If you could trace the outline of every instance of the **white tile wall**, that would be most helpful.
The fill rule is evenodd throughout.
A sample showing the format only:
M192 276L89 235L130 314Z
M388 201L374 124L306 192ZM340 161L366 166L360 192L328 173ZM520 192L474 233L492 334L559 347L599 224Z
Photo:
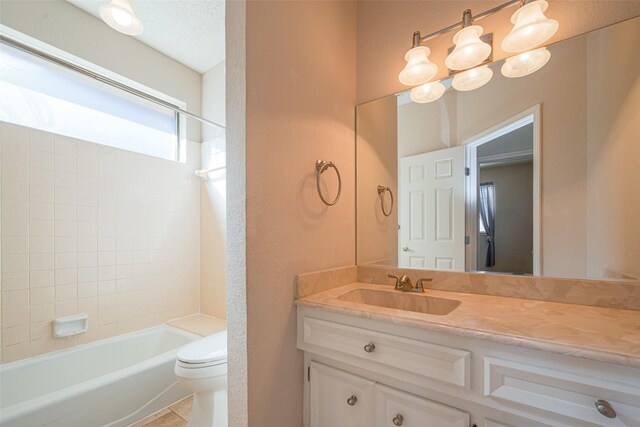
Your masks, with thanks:
M1 333L2 361L7 362L156 325L170 319L198 312L200 272L200 182L192 172L200 167L199 144L188 142L186 164L159 159L0 122L0 216L2 259L0 267L1 285ZM89 316L89 329L87 333L65 339L52 339L51 323L53 318L86 312Z

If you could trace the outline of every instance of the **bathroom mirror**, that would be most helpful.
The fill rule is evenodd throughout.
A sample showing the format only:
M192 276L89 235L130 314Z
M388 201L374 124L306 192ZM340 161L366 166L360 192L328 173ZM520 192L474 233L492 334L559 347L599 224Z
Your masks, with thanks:
M640 180L637 174L640 149L640 18L635 18L548 46L551 58L543 68L525 77L509 78L500 73L504 60L489 65L494 77L485 85L469 92L452 89L450 78L442 81L447 89L442 97L430 103L413 103L408 90L357 106L357 263L459 271L478 271L579 278L640 279Z

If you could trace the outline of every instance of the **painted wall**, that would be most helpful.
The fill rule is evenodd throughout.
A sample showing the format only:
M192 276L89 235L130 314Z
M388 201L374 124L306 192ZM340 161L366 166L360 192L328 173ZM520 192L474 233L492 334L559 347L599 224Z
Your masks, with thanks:
M396 265L398 260L397 238L398 234L398 165L395 160L398 156L398 124L396 120L397 102L395 97L391 96L359 107L357 111L357 161L359 166L357 170L357 219L358 231L357 236L358 264L373 263L387 265ZM389 194L384 194L385 209L392 209L389 218L382 213L381 199L377 191L378 185L388 186L391 190L394 198L392 207ZM389 242L389 244L380 244L380 242Z
M131 37L113 30L100 20L63 0L2 0L0 18L0 23L99 66L139 83L185 102L188 110L196 114L201 114L201 74L170 58ZM200 123L188 118L187 125L187 135L190 140L201 141Z
M407 89L397 79L398 74L405 64L404 55L410 47L413 32L419 30L424 35L460 21L464 10L470 7L474 13L482 12L504 2L502 0L452 1L438 0L434 1L358 1L357 52L357 104L359 104ZM569 0L552 1L546 15L560 22L560 28L550 43L588 32L598 28L640 15L640 2L632 0L621 0L613 2L604 0L588 0L577 2ZM485 33L494 32L494 39L502 41L511 29L510 17L515 8L509 8L477 22L485 28ZM427 45L432 51L431 60L439 66L438 78L444 77L446 73L444 62L447 50L452 44L453 32L428 41ZM504 59L505 55L500 48L499 43L494 43L494 59Z
M192 173L199 164L199 144L188 141L186 165L0 122L2 278L2 362L7 362L161 324L170 319L199 312L199 180ZM63 339L52 338L52 319L86 312L89 316L89 329L86 333Z
M491 182L495 185L496 202L495 253L496 251L495 263L494 267L486 267L486 257L487 249L486 234L478 234L477 262L478 270L501 272L526 273L531 274L533 270L533 169L531 161L530 163L504 166L486 167L480 169L480 183Z
M207 180L203 181L200 193L201 219L201 233L200 246L201 265L200 277L201 281L200 296L202 313L221 318L226 318L226 169L210 173ZM225 65L224 61L203 74L202 112L204 117L222 125L225 123ZM203 142L201 146L201 169L208 169L218 167L224 167L226 163L226 136L223 130L203 124Z
M242 227L235 219L241 218L246 204L246 251L240 257L246 254L246 311L242 304L242 292L230 288L242 285L242 266L230 264L228 302L241 302L230 318L229 334L242 334L242 316L246 315L246 342L242 335L234 335L229 351L241 351L246 344L247 365L241 359L230 362L230 383L239 380L230 387L230 399L235 399L230 408L230 424L236 426L248 424L252 426L301 426L302 420L303 356L296 348L295 280L297 274L355 263L355 134L354 130L356 33L356 4L352 2L258 2L246 3L245 59L228 49L228 92L238 105L227 104L231 116L228 164L230 173L236 173L236 166L242 170L246 159L246 199L241 187L244 178L235 176L228 186L230 212L234 214L229 233ZM323 205L315 190L315 162L318 158L334 161L342 173L343 189L341 201L331 208ZM242 122L242 84L231 73L241 72L246 59L246 123ZM227 11L238 25L243 25L242 6L230 6ZM246 124L246 158L243 154L242 128ZM329 191L336 191L330 175L324 178ZM238 251L233 239L230 234L229 255ZM243 379L242 371L245 367L248 376ZM247 416L239 413L244 405ZM244 393L248 383L248 397Z

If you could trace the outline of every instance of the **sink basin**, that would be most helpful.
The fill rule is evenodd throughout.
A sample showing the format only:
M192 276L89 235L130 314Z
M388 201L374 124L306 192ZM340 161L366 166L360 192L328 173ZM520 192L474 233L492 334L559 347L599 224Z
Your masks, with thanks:
M439 315L447 315L459 306L461 302L456 300L426 296L422 294L382 291L367 289L354 289L337 297L339 300L362 304L428 314Z

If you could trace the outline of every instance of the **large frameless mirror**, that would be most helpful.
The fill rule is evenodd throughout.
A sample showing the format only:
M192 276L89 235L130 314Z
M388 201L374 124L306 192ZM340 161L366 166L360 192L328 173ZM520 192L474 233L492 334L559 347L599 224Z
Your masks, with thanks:
M479 271L581 278L636 279L640 277L640 182L635 168L640 157L640 34L639 17L546 47L552 56L542 69L521 78L507 78L502 72L504 60L488 65L494 76L482 87L469 91L454 90L450 79L443 79L444 95L432 102L406 91L357 106L357 263L458 271Z

